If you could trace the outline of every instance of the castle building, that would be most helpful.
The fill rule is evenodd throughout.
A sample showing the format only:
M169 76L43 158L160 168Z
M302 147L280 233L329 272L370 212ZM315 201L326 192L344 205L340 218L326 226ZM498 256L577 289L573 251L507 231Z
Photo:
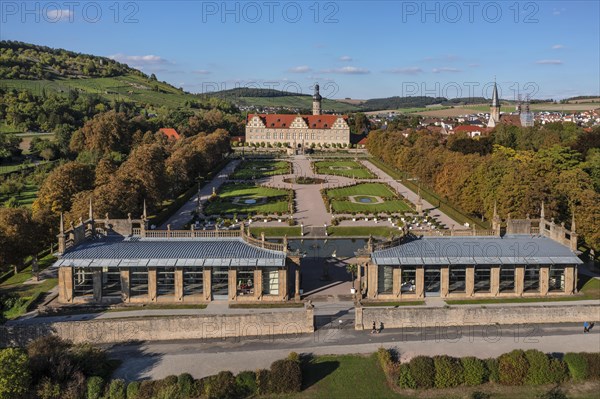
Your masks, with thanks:
M293 148L305 148L315 146L350 146L350 132L347 115L321 114L321 107L322 97L319 92L319 87L317 83L313 97L312 115L274 114L249 114L247 118L246 131L246 141L251 144L258 144L262 143L274 145L281 143Z

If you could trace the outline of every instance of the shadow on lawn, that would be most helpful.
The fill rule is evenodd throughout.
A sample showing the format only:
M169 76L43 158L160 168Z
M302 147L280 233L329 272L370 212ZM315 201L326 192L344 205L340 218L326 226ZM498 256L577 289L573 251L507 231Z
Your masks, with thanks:
M309 388L334 372L341 364L337 361L325 361L321 362L317 361L309 354L301 358L302 366L302 390Z

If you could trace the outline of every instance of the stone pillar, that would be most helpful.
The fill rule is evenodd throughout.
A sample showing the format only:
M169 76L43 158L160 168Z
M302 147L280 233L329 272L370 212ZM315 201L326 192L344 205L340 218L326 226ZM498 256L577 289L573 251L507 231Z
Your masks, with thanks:
M60 303L73 303L73 268L68 266L64 266L59 268L58 276L59 298L58 298Z
M363 310L362 305L358 304L355 308L355 330L362 330L364 329L363 320Z
M254 270L254 285L255 295L254 295L257 300L261 300L262 298L263 286L262 269L258 268Z
M148 271L148 300L152 302L156 302L157 300L157 272L156 268L149 268Z
M97 302L101 302L102 298L102 270L100 269L94 269L93 272L93 293L94 301Z
M203 291L204 299L211 302L212 298L211 269L207 267L208 268L204 268L203 273Z
M229 300L233 301L237 299L237 286L236 282L237 278L237 270L234 268L230 268L228 271L228 294Z
M415 286L416 284L415 290L416 298L423 298L424 296L424 270L423 266L417 266L415 272Z
M440 269L440 297L444 298L448 296L449 292L449 280L450 266L442 266Z
M279 299L284 301L288 301L289 297L288 281L287 276L288 270L286 269L279 269Z
M175 301L179 301L179 302L183 301L184 297L184 288L183 269L179 267L177 267L174 272L174 291Z
M361 299L362 297L362 287L361 280L362 270L362 266L359 262L357 265L356 279L354 283L355 284L354 286L356 290L356 296L355 294L356 299Z
M465 295L468 297L472 297L474 293L474 281L475 277L474 268L476 266L467 266L465 272L466 272L465 279L466 279L465 284Z
M549 289L549 266L540 266L539 273L540 282L539 283L539 287L540 295L545 297L548 293Z
M400 275L401 270L398 266L398 268L393 268L393 281L392 294L398 298L401 294L401 282Z
M295 301L299 301L301 299L300 292L300 270L298 266L296 266L295 269L295 282L294 297Z
M577 293L578 291L577 287L578 281L578 265L574 265L574 278L573 293Z
M378 266L372 263L368 263L367 268L368 281L367 296L369 299L373 299L377 298L377 294L378 290L377 284Z
M120 269L121 294L122 300L123 302L128 303L130 302L130 270L128 269Z
M500 267L498 266L493 266L490 270L490 293L492 296L496 296L499 294L500 276Z
M515 294L519 296L523 296L524 285L525 267L522 265L517 265L515 268Z
M566 266L565 269L565 277L564 275L565 281L565 293L568 294L572 294L575 292L576 288L576 283L575 274L576 266Z

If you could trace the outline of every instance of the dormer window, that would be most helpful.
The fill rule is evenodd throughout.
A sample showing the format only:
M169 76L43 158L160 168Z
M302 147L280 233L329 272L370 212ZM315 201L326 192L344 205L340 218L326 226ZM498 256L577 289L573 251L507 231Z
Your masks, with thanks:
M316 127L316 123L313 123L312 127L313 126L314 129Z
M324 124L324 127L327 128L329 126L326 124Z
M273 123L271 123L271 127L274 127L276 125Z
M285 127L286 125L286 123L283 123L282 126Z

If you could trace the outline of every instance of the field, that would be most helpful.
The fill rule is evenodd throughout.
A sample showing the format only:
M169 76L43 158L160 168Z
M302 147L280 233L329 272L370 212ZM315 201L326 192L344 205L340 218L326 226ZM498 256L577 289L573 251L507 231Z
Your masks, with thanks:
M117 77L99 78L64 79L48 80L0 80L0 87L5 88L27 89L40 96L43 89L49 92L67 93L72 90L90 94L96 94L108 100L118 100L134 102L142 105L150 104L156 107L164 106L176 108L184 106L185 101L198 100L199 97L185 93L169 85L159 82L150 81L137 75L126 75ZM158 87L159 91L152 90L155 85Z
M290 174L291 172L291 166L289 162L283 161L276 161L269 160L265 161L245 161L240 164L231 177L232 179L241 180L253 180L275 175Z
M289 96L267 97L235 97L226 97L226 99L238 105L243 106L272 107L281 107L305 109L312 109L312 96ZM341 113L348 112L355 112L359 110L359 108L350 104L332 100L323 99L322 104L322 111L332 111Z
M397 196L391 188L385 184L381 183L364 183L353 186L327 190L326 194L332 205L334 212L339 213L350 213L354 212L359 213L401 213L411 211L412 208L404 201L397 198ZM374 202L358 202L362 198L367 198ZM353 197L354 201L349 198Z
M39 188L36 184L26 183L23 190L19 194L9 195L4 195L0 194L0 205L5 203L7 201L12 197L15 197L18 202L18 205L27 207L31 207L34 201L36 200Z
M318 174L323 174L340 176L361 179L365 179L376 178L376 176L367 169L360 163L353 161L318 161L313 163Z
M232 214L236 213L245 214L249 213L256 214L264 214L287 213L289 208L288 198L289 194L288 190L269 188L244 184L225 184L219 189L217 198L209 203L205 210L206 215ZM257 201L254 203L246 203L246 201Z

